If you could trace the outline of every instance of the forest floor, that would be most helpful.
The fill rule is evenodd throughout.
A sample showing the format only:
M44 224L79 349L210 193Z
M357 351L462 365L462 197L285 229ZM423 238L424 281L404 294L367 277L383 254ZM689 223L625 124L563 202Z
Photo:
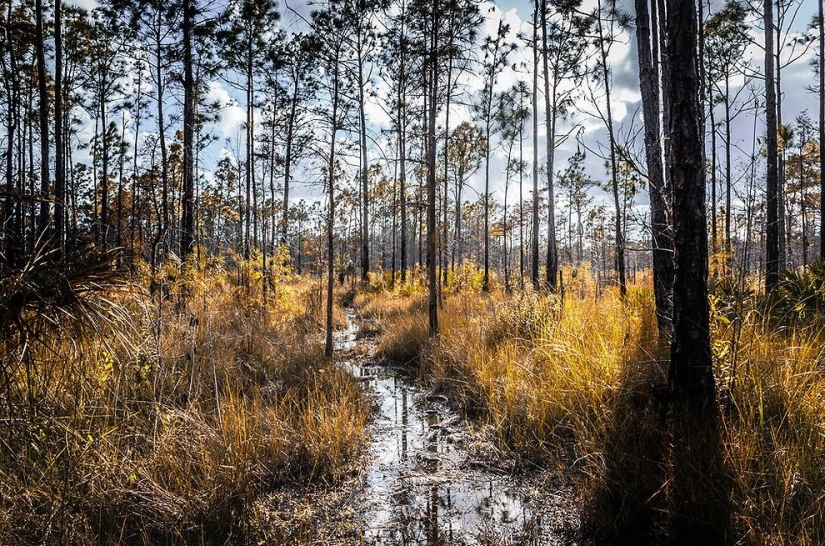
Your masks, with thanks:
M599 286L585 269L564 272L568 282L562 295L480 288L480 275L472 266L451 276L440 306L440 333L433 341L427 331L425 288L416 282L391 287L377 274L366 287L336 287L334 360L323 358L324 283L282 269L265 280L254 263L242 261L134 274L127 282L107 282L112 267L56 269L44 262L0 286L0 313L5 313L0 369L0 544L413 544L733 544L820 545L825 537L825 265L783 278L778 299L767 300L750 288L720 279L711 286L711 327L719 413L708 422L671 405L667 388L668 346L657 334L652 292L644 278L621 299L616 288Z

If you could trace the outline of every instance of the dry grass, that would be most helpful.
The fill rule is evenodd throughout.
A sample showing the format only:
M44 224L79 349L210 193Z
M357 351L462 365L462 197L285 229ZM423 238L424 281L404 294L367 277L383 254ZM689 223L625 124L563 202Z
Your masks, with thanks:
M436 343L426 342L426 315L419 296L406 297L397 292L359 296L356 301L383 324L380 342L392 351L401 346L418 347L423 377L490 426L500 446L519 463L553 467L573 478L582 499L585 530L599 543L634 544L824 544L825 536L825 332L820 321L784 323L765 317L755 299L731 308L713 299L712 332L720 394L719 417L711 428L668 404L667 377L668 347L657 340L652 292L645 286L632 286L624 303L613 288L595 297L585 277L577 275L578 287L566 290L565 300L528 293L509 296L499 289L488 295L468 290L448 297L440 317L442 332Z
M18 358L26 363L4 378L0 404L0 544L129 543L239 543L255 532L253 502L268 490L288 482L336 481L351 473L364 444L369 405L351 376L324 361L319 332L321 298L316 284L278 272L263 304L261 276L248 275L250 288L238 285L235 275L212 263L207 270L166 278L171 293L162 304L138 287L122 294L104 294L117 319L72 331L61 327L25 351L8 341L3 359Z

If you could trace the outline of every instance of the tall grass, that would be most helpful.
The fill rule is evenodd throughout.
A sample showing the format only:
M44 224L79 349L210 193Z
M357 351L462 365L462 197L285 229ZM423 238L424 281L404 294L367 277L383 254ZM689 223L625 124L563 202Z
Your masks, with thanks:
M487 295L467 290L448 297L440 318L442 330L436 342L418 341L422 377L486 423L503 451L523 466L547 466L573 479L582 501L583 529L596 543L825 544L825 328L820 321L787 321L773 317L755 297L728 305L720 295L713 296L712 334L716 374L719 385L719 415L711 427L670 405L667 383L668 345L658 340L652 290L645 286L632 286L624 302L611 287L596 296L584 277L577 275L578 288L566 290L564 298L529 293L509 295L499 290ZM362 306L390 319L382 321L384 343L395 348L401 339L418 339L427 317L415 298L383 294L363 297Z
M183 276L171 269L152 297L141 287L149 285L148 273L124 290L96 292L97 304L112 311L112 320L68 328L74 321L64 316L64 324L25 346L7 335L3 360L18 359L26 365L7 367L0 399L0 544L131 543L205 543L242 542L255 533L254 501L269 489L289 482L336 481L351 473L363 446L369 406L352 377L325 361L319 335L320 297L317 284L280 272L268 288L265 302L261 275L246 275L240 285L236 274L215 263L200 271L188 268Z

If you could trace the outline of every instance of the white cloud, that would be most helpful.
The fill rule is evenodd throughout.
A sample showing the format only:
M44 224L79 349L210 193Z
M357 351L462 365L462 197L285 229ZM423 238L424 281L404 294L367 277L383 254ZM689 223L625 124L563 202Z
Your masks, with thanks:
M246 122L246 112L234 98L230 94L220 81L212 81L209 85L209 90L207 94L207 100L210 102L216 102L220 104L219 119L217 123L217 127L223 138L235 138L239 131L240 126Z

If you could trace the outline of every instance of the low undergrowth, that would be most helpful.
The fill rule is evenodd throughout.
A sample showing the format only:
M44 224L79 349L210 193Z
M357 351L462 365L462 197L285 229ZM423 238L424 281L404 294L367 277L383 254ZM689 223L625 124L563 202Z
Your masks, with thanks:
M647 286L632 286L624 302L612 288L596 296L584 283L580 289L567 291L564 299L525 291L509 295L500 289L488 294L467 290L447 295L440 315L441 333L436 341L427 341L425 297L414 290L379 291L357 296L355 304L375 316L382 334L379 344L389 355L400 351L405 359L419 357L422 378L486 423L503 451L524 467L549 467L572 478L581 499L584 535L598 544L825 544L825 329L820 321L778 320L756 299L731 304L721 297L712 295L712 339L719 393L718 415L709 425L670 405L667 386L668 344L658 340L652 291Z
M364 443L369 405L351 376L324 361L320 329L323 314L318 284L279 271L268 280L249 262L227 267L214 262L199 270L188 266L182 275L174 267L159 276L145 272L128 283L118 281L75 297L88 304L82 316L75 305L48 316L35 309L20 312L21 329L7 329L3 337L2 386L0 393L0 544L131 543L245 543L255 537L254 501L281 483L334 482L350 474ZM344 322L342 311L336 310L337 322ZM4 284L5 297L15 288ZM13 298L0 301L6 310Z

